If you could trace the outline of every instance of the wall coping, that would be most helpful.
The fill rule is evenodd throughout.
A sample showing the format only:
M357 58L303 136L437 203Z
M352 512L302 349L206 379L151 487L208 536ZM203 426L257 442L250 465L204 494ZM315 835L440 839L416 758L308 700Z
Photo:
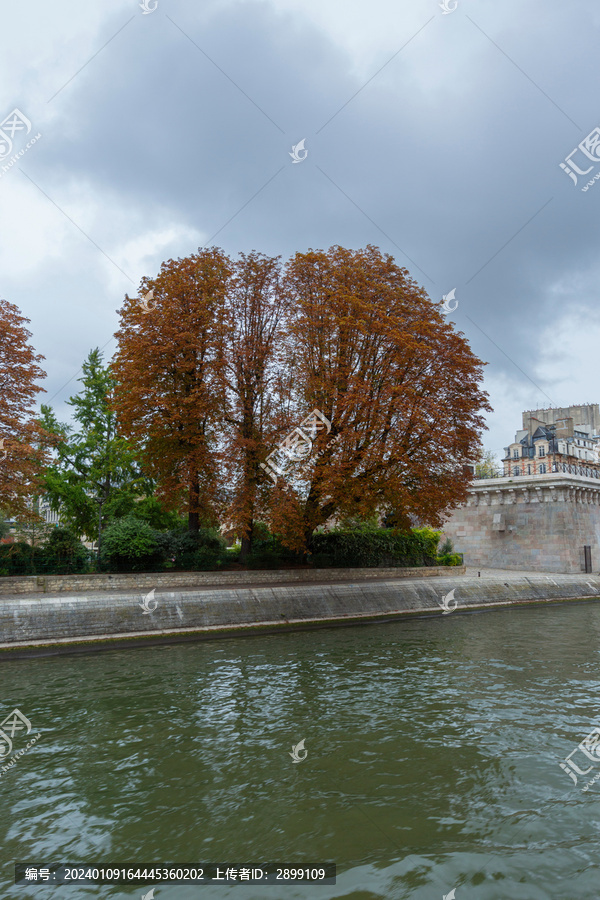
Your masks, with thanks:
M589 477L559 472L542 475L503 476L496 478L478 479L470 484L468 490L475 493L493 490L520 489L526 488L531 489L548 487L593 488L600 492L600 479Z

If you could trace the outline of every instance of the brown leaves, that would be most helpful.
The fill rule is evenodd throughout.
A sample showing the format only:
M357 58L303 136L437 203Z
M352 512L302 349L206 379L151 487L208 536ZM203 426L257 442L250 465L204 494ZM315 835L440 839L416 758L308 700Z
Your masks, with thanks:
M478 434L485 424L478 410L490 408L485 395L478 390L482 364L406 272L372 246L354 252L341 247L295 255L287 269L286 286L294 301L289 331L297 350L296 394L305 407L318 406L333 423L334 430L347 438L330 460L324 456L317 463L305 513L306 534L329 519L333 507L336 516L394 510L416 514L435 524L442 508L464 498L467 484L461 464L478 445Z
M35 353L29 342L31 334L26 327L29 321L21 315L17 307L4 300L0 300L0 442L0 507L10 514L26 517L32 513L27 499L37 491L41 491L40 467L48 461L45 446L51 438L33 419L35 396L44 389L35 383L46 375L38 364L44 357Z
M201 251L183 260L170 260L163 264L157 278L144 281L143 292L153 291L154 308L147 313L137 299L127 297L121 311L121 326L117 334L118 350L112 367L118 382L114 400L125 435L137 442L142 460L149 473L159 481L159 492L172 507L180 507L186 495L191 527L195 528L200 520L213 521L218 507L215 453L213 431L223 411L222 371L223 367L223 343L226 332L224 304L231 273L231 263L219 249Z
M340 516L395 512L398 522L413 514L436 525L442 510L463 500L467 489L462 462L477 455L487 396L479 390L483 365L407 272L373 246L354 251L339 247L296 254L281 272L280 261L253 252L232 263L217 247L164 265L158 277L144 280L143 291L153 290L155 308L145 313L138 300L127 298L121 312L118 352L113 368L120 385L114 397L125 432L136 441L147 467L173 505L187 503L191 517L200 514L227 520L241 535L250 536L256 518L265 518L290 547L303 548L315 528ZM269 452L316 407L333 423L331 433L316 436L303 481L287 480L275 488L260 466Z

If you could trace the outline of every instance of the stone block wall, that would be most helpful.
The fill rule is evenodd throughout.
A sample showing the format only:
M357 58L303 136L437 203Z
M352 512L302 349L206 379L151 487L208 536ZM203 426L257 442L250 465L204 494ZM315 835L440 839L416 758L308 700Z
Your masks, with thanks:
M596 479L555 473L546 476L487 479L474 482L465 505L454 511L444 526L444 536L451 539L457 552L463 552L465 565L562 573L578 573L585 570L582 550L587 544L591 549L592 572L600 572L600 486Z
M600 578L592 575L503 575L485 578L469 576L386 580L349 584L311 584L231 589L218 588L192 591L157 591L152 609L148 614L141 608L139 593L104 593L4 598L0 604L0 661L28 655L68 652L242 635L293 628L308 628L380 621L393 622L408 616L428 614L444 616L441 605L445 596L452 590L458 616L463 610L556 600L591 598L600 602Z
M132 590L149 591L153 588L184 589L204 588L214 586L233 587L237 585L311 583L334 583L368 579L429 577L464 574L464 567L437 566L413 568L367 568L230 571L138 573L134 574L96 574L0 577L0 599L4 596L35 593L85 592Z

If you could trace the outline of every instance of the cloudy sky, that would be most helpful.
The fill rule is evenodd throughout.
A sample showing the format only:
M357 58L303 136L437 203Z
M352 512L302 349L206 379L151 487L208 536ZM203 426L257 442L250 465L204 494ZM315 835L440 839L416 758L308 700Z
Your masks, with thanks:
M395 256L436 302L453 290L459 307L449 316L487 365L484 385L494 408L483 443L498 454L513 438L524 408L600 401L597 361L600 342L600 258L598 252L600 177L598 40L600 8L585 0L457 0L407 0L145 0L147 13L138 0L22 0L3 8L0 69L0 201L0 293L31 319L32 343L46 358L45 400L67 419L66 399L76 391L81 362L94 345L112 355L118 308L125 293L136 294L142 275L155 276L162 260L187 255L208 243L234 254L253 249L275 255L339 244L356 248L372 242ZM289 152L302 140L301 162L294 163Z

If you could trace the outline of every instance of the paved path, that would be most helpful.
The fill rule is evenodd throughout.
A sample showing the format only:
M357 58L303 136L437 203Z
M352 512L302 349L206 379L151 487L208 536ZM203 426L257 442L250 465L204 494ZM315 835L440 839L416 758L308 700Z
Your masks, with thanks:
M503 575L504 580L508 581L525 577L540 576L547 576L556 577L556 573L548 571L519 570L490 568L481 568L466 566L466 570L465 575L460 577L479 577L483 578L488 577L498 578ZM570 576L561 576L564 577L572 577ZM576 573L583 575L584 573Z

